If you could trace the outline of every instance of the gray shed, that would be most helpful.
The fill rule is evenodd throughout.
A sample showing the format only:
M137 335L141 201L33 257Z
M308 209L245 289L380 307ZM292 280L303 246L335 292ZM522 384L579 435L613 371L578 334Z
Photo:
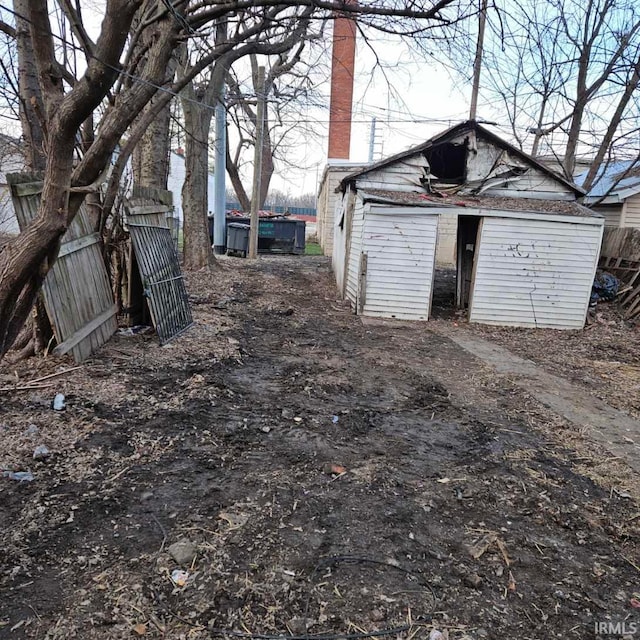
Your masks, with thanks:
M581 328L584 324L602 236L603 218L575 201L582 191L474 122L465 122L424 144L346 177L341 184L342 201L335 220L333 266L338 287L359 314L426 321L430 316L438 238L442 220L455 220L456 305L467 309L470 322L530 327Z

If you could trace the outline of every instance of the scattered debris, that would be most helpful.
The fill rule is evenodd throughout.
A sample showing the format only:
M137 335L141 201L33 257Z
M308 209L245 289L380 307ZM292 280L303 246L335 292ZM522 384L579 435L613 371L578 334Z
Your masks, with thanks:
M167 551L175 561L178 564L182 566L190 566L197 555L197 550L194 544L189 539L183 539L174 543L167 548Z
M5 592L0 604L0 625L6 632L24 618L32 636L54 628L58 637L99 634L115 637L201 637L216 629L284 636L302 629L300 636L342 635L415 625L394 637L442 639L572 637L592 623L594 607L615 617L632 613L638 572L633 544L640 516L638 503L610 493L611 487L637 494L635 476L613 473L615 462L598 459L576 445L576 431L511 384L510 378L486 370L455 346L407 326L365 327L344 310L334 312L324 300L336 296L314 264L284 277L268 259L248 270L223 266L212 290L210 273L187 273L189 287L215 300L235 285L251 302L212 317L211 302L197 307L195 329L161 350L154 341L118 338L59 388L7 397L2 417L0 470L36 468L36 482L23 486L0 475ZM637 351L629 328L618 323L616 330L600 325L586 333L511 331L510 341L545 359L561 350L566 367L589 357L592 365L577 368L583 377L603 371L617 385L622 370L638 384ZM51 358L32 362L0 367L6 385L59 369L61 362ZM267 300L286 295L296 307L294 336L291 322L260 312ZM322 562L335 554L401 559L403 570L382 572L382 564L362 564L354 560ZM198 549L195 564L180 566L164 548L185 537ZM241 363L226 339L229 332L251 347L251 361ZM476 561L465 548L493 531L499 536ZM58 389L68 394L69 412L53 416L49 404ZM34 464L31 454L41 442L52 446L50 462ZM327 461L349 470L345 475L322 472ZM131 356L114 362L116 346ZM480 328L464 324L464 331L483 333ZM601 478L586 481L585 468ZM57 588L53 593L47 576L55 576ZM627 403L637 398L626 386ZM588 532L584 544L573 534ZM29 424L41 429L25 436ZM268 438L259 426L271 426ZM133 627L145 625L144 636Z
M472 573L474 574L469 574L465 575L464 579L464 583L473 588L479 588L482 584L482 578L478 574Z
M331 475L341 475L347 472L346 467L336 464L328 463L324 467L324 473Z
M149 333L153 331L153 328L151 326L143 325L135 325L135 326L123 328L119 328L116 333L121 336L128 337L132 337L138 335L144 335Z
M288 621L287 626L291 634L301 636L307 633L308 626L306 619L298 617L294 617Z
M640 261L617 257L609 257L601 256L600 261L600 266L608 271L614 272L617 276L618 284L614 297L619 305L624 309L624 315L625 319L630 320L636 318L640 313Z
M190 577L188 572L180 569L174 569L171 574L171 579L175 586L180 588L184 587L187 583Z
M510 559L508 555L506 546L500 537L496 537L495 541L503 557L506 566L509 567L511 563Z
M228 511L224 512L220 512L218 516L220 519L224 520L229 523L232 528L237 528L241 527L247 523L249 519L248 515L244 513L234 513Z
M58 411L64 411L66 408L65 396L61 393L57 393L53 399L52 406L53 410Z
M609 301L615 298L618 292L620 281L610 273L599 271L596 275L593 283L590 301L590 305L595 305L599 300Z
M29 482L34 481L35 477L30 471L22 472L5 471L2 471L3 477L20 482Z
M339 421L339 416L335 415L333 415L332 420L333 424L337 424Z
M44 460L50 456L50 451L46 445L42 444L36 447L33 453L33 458L36 460Z
M147 630L147 625L142 623L138 623L134 625L132 629L137 635L141 636L146 634Z

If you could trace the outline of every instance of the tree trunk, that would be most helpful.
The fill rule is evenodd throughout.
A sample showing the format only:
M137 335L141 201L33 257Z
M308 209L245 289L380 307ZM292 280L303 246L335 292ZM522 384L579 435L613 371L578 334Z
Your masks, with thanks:
M190 101L184 100L182 102L186 130L185 159L185 179L182 191L184 258L184 264L186 269L198 269L213 266L215 262L208 230L208 139L212 115L212 111ZM193 97L195 93L190 87L186 92L188 97Z
M149 187L166 190L169 170L170 138L169 140L170 110L169 104L156 117L143 136L133 157L134 182L136 186Z
M17 239L8 243L0 254L0 358L4 355L14 342L29 315L45 277L55 261L60 247L60 240L83 200L82 194L76 194L70 199L75 143L80 126L99 104L117 77L117 64L127 38L128 27L139 3L134 1L114 0L108 3L98 46L85 74L67 95L54 65L55 53L48 9L45 0L32 0L26 4L39 86L43 96L47 158L43 186L37 218ZM144 87L130 101L124 113L113 114L111 120L106 116L99 144L92 145L92 151L85 155L75 173L84 186L97 178L122 133L135 115L136 99L143 104L148 102L147 93L154 93ZM168 56L161 60L165 50L173 47L171 39L158 40L157 52L158 62L166 67ZM175 29L175 24L167 21L171 29ZM115 131L114 120L121 129Z
M251 206L250 198L247 193L243 184L236 164L231 156L229 145L229 136L226 137L226 161L227 173L231 181L232 186L240 204L241 210L248 212Z
M261 176L260 191L260 201L258 204L258 209L262 209L266 200L268 193L272 176L274 172L274 162L272 144L269 126L268 113L265 114L264 138L262 150Z
M28 15L28 0L14 0L14 9L16 13L16 44L18 59L19 111L25 145L24 152L28 168L33 171L43 171L46 163L46 157L44 147L44 137L42 124L44 120L44 109L32 43L29 22L23 17Z

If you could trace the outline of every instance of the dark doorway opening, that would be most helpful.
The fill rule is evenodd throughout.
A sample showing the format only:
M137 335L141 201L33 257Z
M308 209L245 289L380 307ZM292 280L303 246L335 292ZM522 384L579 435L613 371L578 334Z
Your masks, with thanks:
M474 269L476 252L481 220L480 216L472 216L460 215L458 218L457 239L456 260L456 306L461 309L467 309L470 304L473 285Z

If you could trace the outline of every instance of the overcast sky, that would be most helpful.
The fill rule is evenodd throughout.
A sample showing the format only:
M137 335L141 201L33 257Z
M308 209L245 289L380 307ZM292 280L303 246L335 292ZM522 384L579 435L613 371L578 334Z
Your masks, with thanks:
M371 120L376 117L376 129L374 159L390 155L420 143L444 129L468 117L470 87L452 78L449 72L440 64L428 59L418 59L402 44L374 43L376 53L384 68L377 66L370 46L358 39L356 53L356 79L354 91L352 132L350 160L356 162L367 161L371 134ZM327 159L329 110L328 99L325 109L313 109L308 118L315 120L320 140L300 139L298 170L286 168L272 178L272 187L284 192L303 193L315 191Z

